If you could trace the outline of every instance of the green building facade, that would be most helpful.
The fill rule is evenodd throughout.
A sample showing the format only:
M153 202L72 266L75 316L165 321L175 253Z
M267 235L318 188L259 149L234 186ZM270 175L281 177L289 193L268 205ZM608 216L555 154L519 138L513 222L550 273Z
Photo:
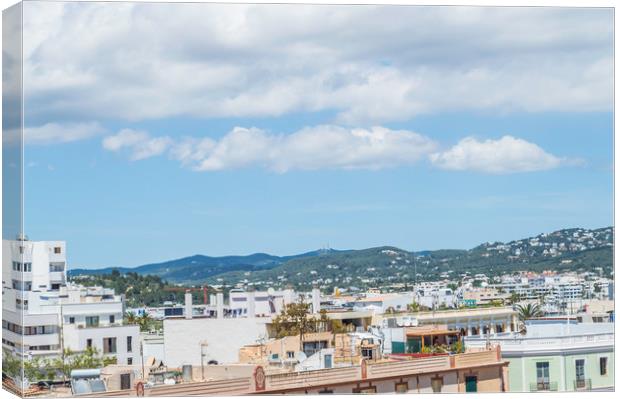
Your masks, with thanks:
M538 353L533 356L521 355L515 357L503 352L503 358L509 361L509 392L557 391L605 390L614 389L614 350L603 350L590 353L585 352L577 353Z
M465 348L479 348L489 345L500 345L503 360L509 361L509 392L520 392L557 391L561 392L614 390L614 338L613 323L563 324L556 323L547 325L528 325L526 335L518 333L502 334L486 337L465 337Z

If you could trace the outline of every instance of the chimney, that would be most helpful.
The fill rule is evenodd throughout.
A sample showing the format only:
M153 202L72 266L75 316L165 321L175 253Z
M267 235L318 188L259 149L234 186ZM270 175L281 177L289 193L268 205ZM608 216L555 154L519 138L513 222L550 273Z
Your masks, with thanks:
M320 292L319 288L315 286L312 290L312 309L313 313L318 314L320 311Z
M190 291L186 291L185 294L185 305L184 307L185 319L192 319L193 308L192 305L192 295Z
M294 302L295 302L295 293L291 285L287 285L286 289L284 291L283 297L285 306Z
M220 319L224 318L224 297L223 292L218 292L216 295L217 314L217 318Z
M253 318L256 316L255 305L255 292L253 289L249 289L246 294L247 308L247 317L249 318Z

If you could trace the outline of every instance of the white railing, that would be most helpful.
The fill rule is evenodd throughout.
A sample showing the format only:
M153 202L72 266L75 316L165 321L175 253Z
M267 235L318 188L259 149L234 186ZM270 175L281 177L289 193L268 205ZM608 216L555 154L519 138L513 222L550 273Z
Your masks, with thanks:
M516 337L512 339L509 337L499 335L495 336L491 335L489 341L499 344L504 348L524 346L572 346L582 344L588 344L605 343L614 344L614 333L602 333L600 334L593 334L580 336L539 338L537 337ZM478 338L465 339L466 346L473 347L484 347L487 342L487 337L482 337Z

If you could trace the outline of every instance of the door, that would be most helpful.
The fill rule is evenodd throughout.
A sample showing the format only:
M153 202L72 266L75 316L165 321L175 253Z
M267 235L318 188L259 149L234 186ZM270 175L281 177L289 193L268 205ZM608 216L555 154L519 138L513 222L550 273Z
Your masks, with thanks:
M408 338L407 341L407 348L406 352L409 353L420 353L421 351L421 339L419 338Z
M536 362L537 384L537 390L541 391L550 389L549 372L549 362Z
M130 375L131 374L121 374L120 377L121 386L121 390L129 389L131 388Z
M330 354L326 354L324 357L324 362L325 368L332 368L332 355Z
M466 376L465 379L465 384L466 392L477 392L477 376Z
M585 360L583 359L578 359L575 361L576 379L576 388L584 388L585 386Z

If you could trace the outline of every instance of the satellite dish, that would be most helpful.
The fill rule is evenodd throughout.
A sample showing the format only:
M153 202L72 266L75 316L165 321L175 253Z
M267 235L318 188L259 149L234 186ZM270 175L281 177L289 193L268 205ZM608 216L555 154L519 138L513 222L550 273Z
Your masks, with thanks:
M269 296L273 296L275 294L275 290L271 287L267 290L267 292Z
M296 353L296 359L300 362L302 362L307 359L307 355L304 352L300 351Z

